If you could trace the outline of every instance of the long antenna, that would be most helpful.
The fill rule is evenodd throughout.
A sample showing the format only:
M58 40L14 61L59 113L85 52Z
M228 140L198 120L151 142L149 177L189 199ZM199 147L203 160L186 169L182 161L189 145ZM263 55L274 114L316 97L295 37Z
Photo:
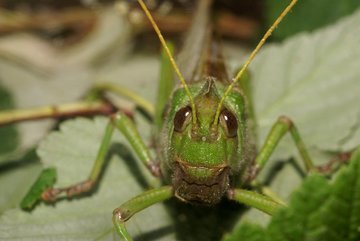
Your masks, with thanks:
M256 47L252 52L245 63L235 77L230 85L229 85L221 99L217 108L213 125L217 125L221 109L224 101L234 86L237 82L242 76L247 68L266 41L275 29L283 19L289 12L293 7L296 4L297 0L292 0L291 2L283 11L267 31Z
M169 49L164 38L161 33L161 32L158 27L151 14L147 7L143 1L144 0L138 0L138 2L149 20L159 38L160 41L168 56L172 66L173 66L175 72L179 78L180 81L189 99L192 111L192 117L193 115L192 121L195 126L196 124L196 113L195 104L189 89L173 57L170 50Z

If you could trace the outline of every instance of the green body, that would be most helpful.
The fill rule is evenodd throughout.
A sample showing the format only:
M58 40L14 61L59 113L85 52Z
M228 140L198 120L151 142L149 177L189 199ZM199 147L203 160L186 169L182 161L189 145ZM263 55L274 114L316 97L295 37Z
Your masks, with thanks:
M235 118L236 133L228 136L226 122L221 114L218 126L213 126L217 106L230 82L225 67L220 44L211 28L209 13L211 7L210 1L201 1L194 20L198 24L193 26L188 37L192 44L184 46L192 49L184 50L198 53L191 58L197 58L195 66L185 66L185 79L195 103L196 115L195 125L192 118L190 100L182 86L177 87L171 95L162 97L168 99L168 104L161 112L165 116L164 120L158 127L161 131L157 137L157 152L161 165L161 172L166 182L173 185L176 197L184 201L210 205L218 203L230 186L238 185L244 180L247 169L254 159L249 153L253 153L248 125L248 103L244 94L239 87L234 88L225 100L223 107L223 112L230 111ZM196 33L196 37L204 40L201 42L194 42L191 33ZM181 128L174 128L174 123L180 121ZM185 114L188 109L188 116L181 116ZM194 61L188 58L187 63Z
M235 88L226 100L223 109L235 114L238 127L234 136L227 136L226 123L220 121L216 128L212 127L216 109L228 81L227 79L218 80L218 76L210 76L205 74L201 77L200 81L189 83L190 89L195 102L197 118L195 126L191 120L187 120L184 126L183 130L174 130L174 123L176 120L176 114L184 108L190 108L188 99L184 92L184 88L178 88L172 95L168 109L164 110L167 115L164 121L159 139L158 153L161 164L161 170L163 175L167 182L173 184L176 196L185 201L208 204L213 204L219 201L230 185L234 185L243 179L244 175L249 165L252 161L249 152L251 149L249 143L249 130L246 115L245 98L240 89ZM188 119L192 118L190 111Z

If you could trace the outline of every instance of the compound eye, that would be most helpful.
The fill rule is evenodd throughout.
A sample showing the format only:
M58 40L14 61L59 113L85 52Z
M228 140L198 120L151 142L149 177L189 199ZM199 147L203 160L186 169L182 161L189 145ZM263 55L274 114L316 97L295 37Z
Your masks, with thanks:
M188 106L182 108L175 114L174 121L174 130L177 132L182 132L189 123L190 123L191 119L191 108Z
M224 127L226 134L229 137L233 137L237 136L238 124L237 120L233 113L226 109L224 109L221 113L220 118L220 122Z

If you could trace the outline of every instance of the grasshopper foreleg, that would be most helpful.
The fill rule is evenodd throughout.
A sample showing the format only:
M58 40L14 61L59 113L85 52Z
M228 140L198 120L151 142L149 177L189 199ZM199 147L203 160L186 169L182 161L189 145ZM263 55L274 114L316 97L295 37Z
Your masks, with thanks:
M110 145L111 140L115 127L123 134L130 144L135 152L138 156L142 162L149 170L154 176L158 177L160 173L159 165L152 160L149 150L141 138L132 120L122 112L118 112L112 116L108 124L99 149L96 159L88 179L80 183L64 188L51 188L44 191L41 198L45 201L55 201L60 194L65 193L67 197L71 197L86 192L90 191L94 186L99 178L102 169L105 163L105 158Z
M268 160L282 138L287 132L290 132L292 138L303 160L305 167L308 172L315 171L314 165L310 157L303 141L300 135L298 130L294 124L291 119L285 116L280 116L277 121L273 126L263 146L260 151L255 160L256 167L252 175L256 176L258 172L262 169Z
M306 147L300 135L298 130L290 118L284 116L280 116L273 126L255 160L255 166L250 170L249 179L253 181L252 184L258 185L254 179L267 162L280 141L287 132L289 132L300 155L304 163L305 168L307 172L322 172L321 167L316 167L313 163L309 155ZM241 189L230 189L228 192L228 198L235 201L249 205L271 215L280 207L284 204L270 189L262 187L262 194L257 193Z
M283 207L283 204L276 201L270 197L251 191L243 189L232 189L228 190L227 195L228 199L236 201L243 204L249 205L270 215L272 215L281 207Z
M159 188L158 188L147 191L131 199L120 206L113 211L113 222L117 233L121 236L127 241L131 241L132 239L125 227L125 222L131 218L134 214L154 204L167 200L173 196L173 190L172 186L164 186Z
M284 116L280 116L273 126L255 160L255 166L250 171L249 176L249 180L252 180L252 184L257 185L255 178L260 170L262 169L267 162L280 141L287 132L290 132L292 138L303 160L307 172L316 171L315 167L310 157L303 141L296 127L290 118ZM280 207L284 205L282 201L278 198L276 194L272 192L268 188L262 187L262 194L258 194L258 193L240 189L230 189L228 192L228 198L235 201L249 205L271 215Z

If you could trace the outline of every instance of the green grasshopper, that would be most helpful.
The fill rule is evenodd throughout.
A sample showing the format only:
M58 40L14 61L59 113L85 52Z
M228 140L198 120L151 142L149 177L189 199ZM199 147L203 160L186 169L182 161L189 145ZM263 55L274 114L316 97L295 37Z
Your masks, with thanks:
M266 33L236 76L231 81L227 75L218 40L214 34L210 22L212 0L200 0L192 28L189 33L184 52L188 54L180 56L180 64L188 64L181 73L161 33L143 1L137 0L149 19L157 34L181 85L174 88L173 84L166 79L161 80L160 86L164 86L158 95L158 103L154 116L155 130L155 147L157 159L152 157L149 149L141 138L131 118L121 111L112 115L108 124L94 165L88 179L84 182L63 188L41 188L41 198L45 201L55 201L64 193L69 197L90 191L98 181L115 127L124 135L139 158L152 174L163 181L164 185L145 192L124 203L113 211L113 222L117 233L126 240L133 240L125 227L125 223L136 213L152 205L175 197L185 202L210 206L216 205L225 197L231 200L251 206L271 215L283 205L271 197L240 188L251 182L266 163L282 137L289 131L304 161L307 171L314 171L315 169L297 129L289 118L282 116L276 121L260 151L256 156L253 143L254 117L248 83L244 77L247 68L267 39L298 0L293 0L282 13ZM117 89L107 86L113 90Z

